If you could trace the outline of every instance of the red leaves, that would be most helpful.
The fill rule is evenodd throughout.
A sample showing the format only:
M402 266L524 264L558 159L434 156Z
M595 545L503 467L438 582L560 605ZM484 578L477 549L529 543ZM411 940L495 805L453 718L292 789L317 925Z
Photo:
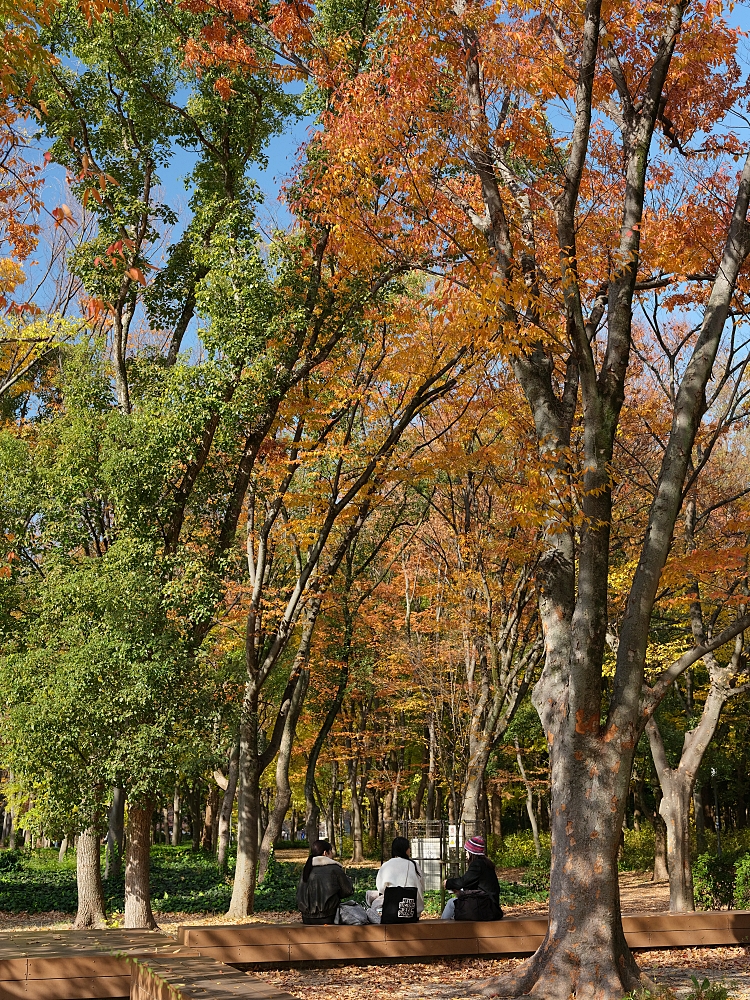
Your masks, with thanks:
M75 225L75 218L71 210L67 204L63 204L53 209L51 213L55 220L55 226L57 227L65 222L69 222Z

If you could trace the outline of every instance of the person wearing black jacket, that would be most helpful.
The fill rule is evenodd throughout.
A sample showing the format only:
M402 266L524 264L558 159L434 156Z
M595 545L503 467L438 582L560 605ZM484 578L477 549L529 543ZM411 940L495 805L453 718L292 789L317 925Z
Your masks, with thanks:
M336 916L341 899L351 896L353 892L353 883L346 874L341 863L333 858L333 848L329 842L317 840L312 844L311 853L304 866L297 892L297 904L305 924L333 924Z
M481 890L491 897L502 915L499 899L500 890L495 868L491 861L487 858L485 841L483 837L472 837L465 842L464 846L469 862L465 875L445 880L444 887L450 891L469 890ZM448 901L440 918L445 920L454 919L455 898Z

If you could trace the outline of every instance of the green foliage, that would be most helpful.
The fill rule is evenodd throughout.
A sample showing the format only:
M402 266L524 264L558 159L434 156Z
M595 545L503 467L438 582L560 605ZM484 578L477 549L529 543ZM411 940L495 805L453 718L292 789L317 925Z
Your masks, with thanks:
M502 848L491 855L497 867L504 868L528 867L536 858L536 853L532 835L530 831L524 831L504 836ZM548 833L540 832L540 839L543 849L549 850L550 838Z
M22 852L17 849L9 850L0 850L0 872L7 871L5 872L16 871L21 867L22 859Z
M723 980L717 983L712 984L708 978L704 978L701 982L696 976L690 976L693 985L693 989L685 995L685 1000L726 1000L729 996L729 991Z
M639 831L627 829L624 834L624 844L618 862L619 871L648 871L653 867L654 859L654 838L653 829L650 825L644 824L643 828Z
M550 883L551 855L549 851L544 850L540 857L534 857L528 866L523 876L522 880L523 884L531 890L535 892L549 893Z
M750 854L744 854L737 861L735 865L735 875L734 904L737 909L750 909Z
M704 853L697 858L692 868L696 908L704 910L712 910L732 907L734 897L735 865L737 858L735 854L726 852L721 855L709 853Z

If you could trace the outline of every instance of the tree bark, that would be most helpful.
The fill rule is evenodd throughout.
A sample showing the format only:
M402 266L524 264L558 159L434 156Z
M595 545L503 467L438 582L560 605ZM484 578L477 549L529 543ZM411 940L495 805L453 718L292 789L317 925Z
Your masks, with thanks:
M215 816L218 810L219 804L219 788L211 781L207 798L201 843L201 849L211 852L214 847L213 833Z
M112 801L109 809L107 838L105 856L105 879L117 878L121 875L123 850L124 827L125 791L121 785L115 785L112 790Z
M239 742L235 741L229 761L227 784L222 801L219 820L217 860L219 870L226 873L231 820L237 786L239 762Z
M127 851L125 875L125 902L124 925L126 929L153 929L157 927L151 908L149 873L150 869L151 822L154 811L154 803L148 800L137 804L131 802L128 811L127 838Z
M182 827L181 806L181 796L179 786L175 783L173 799L173 816L172 839L172 846L178 846L181 842Z
M101 876L99 835L96 826L91 826L79 834L77 845L76 866L77 871L78 905L76 917L73 926L75 930L92 927L98 928L106 925L105 908Z
M259 792L260 764L258 753L257 727L258 721L256 703L251 712L247 712L240 726L238 797L237 856L232 896L227 915L234 918L245 917L253 912L253 902L256 880L256 869L258 849Z
M356 758L349 763L349 785L351 801L352 831L352 853L351 862L357 864L364 862L362 811L362 789L366 781L364 776L359 781L358 768L358 762Z
M62 864L66 856L68 847L68 838L66 835L61 842L58 854L58 863Z
M703 801L702 789L696 785L693 794L693 807L695 819L696 835L696 844L698 853L702 855L706 850L705 817Z
M652 877L653 882L669 880L669 874L667 858L667 830L666 823L658 812L653 815L654 847L654 861Z
M499 838L501 845L503 838L502 815L502 801L501 797L497 792L493 791L489 800L492 831L493 835Z
M273 845L281 833L283 822L292 799L292 791L289 781L289 768L297 724L309 684L309 671L301 670L292 697L292 701L285 722L277 759L276 774L276 794L273 808L265 830L259 854L258 881L262 882L266 873Z

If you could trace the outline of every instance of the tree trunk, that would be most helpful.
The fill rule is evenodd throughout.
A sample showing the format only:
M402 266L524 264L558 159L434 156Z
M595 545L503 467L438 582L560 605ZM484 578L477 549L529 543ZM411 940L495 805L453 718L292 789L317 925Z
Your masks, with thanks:
M206 804L202 838L201 841L201 849L208 851L212 851L214 846L213 835L215 815L218 809L219 803L219 790L215 783L211 780Z
M126 929L153 929L157 927L151 908L149 875L150 869L151 823L155 804L150 800L137 804L131 802L128 812L127 839L127 851L125 875L125 904L124 925Z
M366 776L362 776L358 781L358 769L356 760L349 770L349 782L351 801L351 812L352 852L351 863L358 864L364 862L363 837L362 806L363 791L366 781Z
M285 721L283 733L277 759L276 774L276 794L273 809L269 817L260 848L258 872L258 881L262 882L266 873L271 852L274 843L281 833L283 822L292 799L292 791L289 781L289 768L297 724L309 683L309 672L305 669L300 673L292 698L292 702Z
M202 822L201 808L202 798L200 781L196 781L193 787L190 799L191 830L192 850L196 852L200 849L201 842Z
M696 844L698 853L702 855L706 850L705 817L702 790L700 787L696 786L693 793L693 806L695 819L696 835Z
M548 931L542 944L534 956L509 975L490 983L487 990L504 997L517 997L529 993L550 1000L567 1000L572 993L580 1000L598 998L617 998L641 985L640 973L624 939L620 910L617 858L632 761L632 749L577 732L573 735L563 723L550 740L552 865ZM549 716L540 712L546 723Z
M105 857L105 879L117 878L121 875L124 831L125 792L123 786L117 785L112 788L112 799L108 816L108 827Z
M654 864L652 877L652 881L664 881L669 878L669 874L667 860L667 827L662 817L658 813L653 816L654 844Z
M503 838L502 817L502 801L501 797L498 793L493 791L489 799L492 831L493 835L499 838L501 846Z
M667 862L670 892L670 912L689 912L695 910L690 853L689 809L691 794L691 783L684 774L675 774L674 779L664 792L659 809L666 825Z
M319 839L320 815L320 809L315 797L315 776L319 757L323 746L334 724L342 705L348 683L349 673L349 664L346 659L342 664L338 687L333 700L330 705L323 723L311 749L307 764L304 790L305 790L306 815L305 823L308 845Z
M231 820L237 786L239 759L239 742L235 742L229 761L227 785L222 801L219 819L217 857L218 866L221 872L225 873L227 869L227 860Z
M173 813L172 846L179 846L181 842L182 825L181 808L181 796L179 786L175 783L173 801Z
M77 872L78 908L73 928L78 929L93 927L97 928L105 926L106 922L100 863L100 844L97 828L93 826L80 833L78 839L76 864Z
M517 765L524 785L526 790L526 806L527 812L531 826L536 855L537 859L541 857L541 848L536 817L534 813L533 802L533 794L531 785L527 778L522 759L518 740L514 738L514 743L516 754Z
M253 912L253 902L256 880L256 869L258 849L259 789L259 762L257 750L257 705L241 723L240 735L238 798L237 858L232 895L227 915L234 918L245 917Z
M61 842L58 854L58 863L62 864L66 856L68 847L68 838L66 835Z

